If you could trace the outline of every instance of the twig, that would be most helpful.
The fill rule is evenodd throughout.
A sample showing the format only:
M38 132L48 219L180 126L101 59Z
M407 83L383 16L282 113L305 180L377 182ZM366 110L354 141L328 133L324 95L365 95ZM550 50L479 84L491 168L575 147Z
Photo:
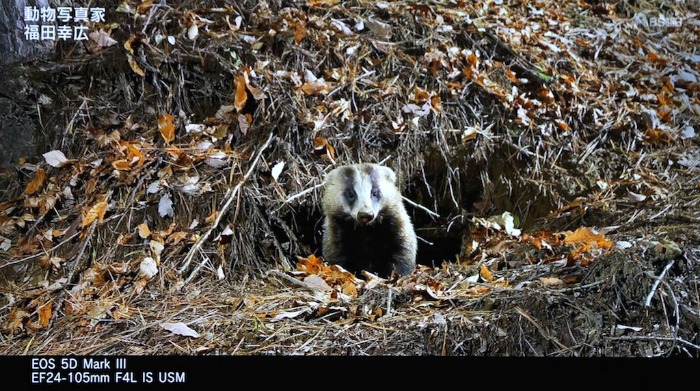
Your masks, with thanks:
M0 265L0 269L9 266L27 261L44 255L50 253L63 245L72 241L72 239L79 235L82 231L78 231L74 233L74 234L60 242L51 248L45 251L32 255L30 255L21 259L13 261ZM123 212L112 216L106 219L103 224L115 219L123 215Z
M649 307L652 299L661 281L670 268L672 267L675 262L675 260L671 260L666 266L660 275L657 277L655 282L650 292L647 296L645 302L645 307Z
M621 336L619 337L608 337L607 340L618 340L641 341L661 341L678 342L682 344L700 351L700 346L694 344L681 338L675 337L664 337L642 336Z
M438 218L440 217L439 214L436 213L432 211L421 205L415 203L409 199L403 196L402 195L402 199L411 205L424 211L433 216Z
M306 189L294 195L287 198L282 204L283 205L284 205L295 199L300 197L308 193L313 191L318 188L323 186L323 182L308 189Z
M203 235L200 238L192 247L185 258L183 266L178 270L178 274L182 274L189 266L193 259L195 254L200 251L203 245L212 233L218 226L221 220L226 213L228 209L242 187L246 182L254 170L263 152L269 145L273 137L273 133L271 132L266 141L259 151L247 172L235 187L234 189L228 189L226 196L226 201L222 207L210 229ZM192 276L188 276L188 280L192 280Z
M566 350L570 349L560 342L548 332L534 319L524 310L519 307L515 307L516 312L525 318L536 327L536 328L544 338L553 343L557 346L562 350Z

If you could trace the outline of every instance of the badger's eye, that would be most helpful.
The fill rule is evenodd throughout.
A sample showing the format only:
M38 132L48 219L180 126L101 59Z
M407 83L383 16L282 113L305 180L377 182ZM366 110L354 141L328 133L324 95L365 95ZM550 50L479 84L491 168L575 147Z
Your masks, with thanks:
M347 189L345 192L345 196L347 200L351 201L355 199L356 198L356 194L354 190L352 189Z
M371 194L373 198L378 199L380 198L380 194L379 189L373 189L371 193Z

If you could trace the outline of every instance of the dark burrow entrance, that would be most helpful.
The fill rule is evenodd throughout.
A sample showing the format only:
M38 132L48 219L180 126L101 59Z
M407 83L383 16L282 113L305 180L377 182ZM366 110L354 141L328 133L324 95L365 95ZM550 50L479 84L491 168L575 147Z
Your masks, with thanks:
M499 215L506 211L517 217L519 229L533 227L536 221L558 208L555 197L551 193L545 196L537 186L530 184L519 175L527 163L516 159L504 159L508 152L501 149L492 153L487 165L468 159L455 158L448 165L438 152L427 158L421 172L407 181L403 189L403 196L412 202L404 202L418 237L417 263L436 268L443 263L457 260L465 244L471 239L469 233L473 217L487 217ZM299 207L296 212L286 216L283 221L295 232L298 244L291 254L304 256L310 254L322 255L323 216L319 207Z

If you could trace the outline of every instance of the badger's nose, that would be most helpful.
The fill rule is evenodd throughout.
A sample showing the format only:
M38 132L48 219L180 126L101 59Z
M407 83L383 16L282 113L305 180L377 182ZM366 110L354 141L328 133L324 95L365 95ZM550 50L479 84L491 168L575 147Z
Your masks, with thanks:
M369 223L373 218L373 215L369 213L363 212L358 212L357 217L357 219L360 223L365 224Z

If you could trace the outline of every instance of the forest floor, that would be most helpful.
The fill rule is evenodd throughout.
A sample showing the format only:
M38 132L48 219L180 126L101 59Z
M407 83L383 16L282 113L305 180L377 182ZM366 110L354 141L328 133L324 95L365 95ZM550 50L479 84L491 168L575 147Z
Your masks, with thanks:
M57 59L16 68L29 79L23 107L50 136L45 155L20 161L16 172L4 172L0 207L0 354L65 355L407 355L605 357L700 356L700 142L700 22L694 2L602 2L484 1L476 5L459 2L276 1L235 4L221 0L207 9L190 0L176 5L126 1L85 41L59 43ZM425 260L409 276L384 280L369 274L356 276L322 262L317 244L318 198L324 173L337 162L390 156L402 171L407 196L421 207L408 207L428 242L429 216L460 245L449 259Z

